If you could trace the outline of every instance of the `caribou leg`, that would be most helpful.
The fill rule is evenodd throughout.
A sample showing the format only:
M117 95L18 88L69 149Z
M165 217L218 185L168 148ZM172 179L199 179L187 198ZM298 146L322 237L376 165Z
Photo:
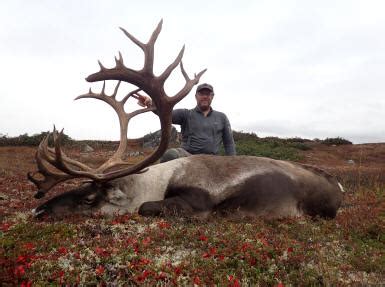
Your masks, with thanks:
M183 188L180 187L176 188L170 188L168 189L164 200L146 202L141 205L138 212L140 215L147 216L189 216L197 214L201 214L203 212L211 211L214 205L207 191L197 188Z

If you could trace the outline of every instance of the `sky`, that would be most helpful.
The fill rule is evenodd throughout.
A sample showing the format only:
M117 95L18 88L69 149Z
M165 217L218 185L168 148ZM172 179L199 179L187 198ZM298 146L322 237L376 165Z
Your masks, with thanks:
M1 0L0 5L0 134L12 137L26 133L30 135L51 130L54 125L75 139L119 140L119 128L117 116L105 103L92 99L73 100L76 96L86 93L91 86L94 92L100 91L102 83L88 83L84 78L99 70L98 59L107 67L114 67L114 57L121 51L126 67L140 70L143 64L143 52L123 34L119 27L123 27L141 41L146 42L161 19L163 19L163 27L155 46L155 74L159 75L174 59L184 44L183 64L190 77L207 67L200 81L213 84L215 91L212 107L227 114L233 130L256 133L260 137L268 136L313 138L342 137L356 143L385 142L385 1L328 0L318 1L307 0L297 1L284 0L188 1L120 1L48 0L33 1ZM151 113L135 117L129 124L128 138L136 138L159 129L158 119ZM175 69L164 86L168 95L173 95L183 87L184 81L179 69ZM195 88L175 108L191 108L195 106ZM126 84L121 86L118 97L122 97L136 87ZM108 93L112 93L116 82L108 81L105 86ZM134 100L126 105L126 111L132 111L138 108Z

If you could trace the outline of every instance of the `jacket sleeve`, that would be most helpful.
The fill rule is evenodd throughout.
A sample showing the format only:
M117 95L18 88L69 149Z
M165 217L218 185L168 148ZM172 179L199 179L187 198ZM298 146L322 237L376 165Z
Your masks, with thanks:
M188 110L186 109L176 109L172 111L172 123L175 124L180 125L184 125L185 122L187 117Z
M231 126L229 121L226 115L224 115L224 127L222 137L222 139L226 155L236 155L235 145L232 132Z

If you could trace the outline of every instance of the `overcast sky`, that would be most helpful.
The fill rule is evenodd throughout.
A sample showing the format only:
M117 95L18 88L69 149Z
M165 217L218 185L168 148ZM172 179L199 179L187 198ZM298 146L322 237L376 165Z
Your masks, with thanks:
M163 28L155 47L155 73L160 74L173 60L185 43L186 47L183 62L186 70L191 76L204 68L208 69L200 81L211 83L215 89L213 108L226 113L230 120L233 130L254 132L259 136L321 138L342 136L356 143L373 142L385 142L385 1L336 1L288 1L244 1L202 1L80 1L32 1L0 0L0 133L13 136L25 133L32 134L51 130L54 124L75 139L119 139L119 129L116 115L105 103L90 99L72 101L75 97L86 92L90 87L99 92L100 83L87 83L83 78L99 70L97 59L107 67L114 66L114 58L121 50L126 66L140 70L143 63L143 52L117 28L122 26L141 41L146 42L159 21L163 19ZM135 138L160 128L155 115L147 114L135 118L129 125L129 138ZM166 83L166 91L173 96L185 83L177 68ZM176 108L194 108L194 89ZM124 84L120 90L122 96L134 88ZM108 82L107 91L112 92L115 82ZM126 110L137 108L133 102Z

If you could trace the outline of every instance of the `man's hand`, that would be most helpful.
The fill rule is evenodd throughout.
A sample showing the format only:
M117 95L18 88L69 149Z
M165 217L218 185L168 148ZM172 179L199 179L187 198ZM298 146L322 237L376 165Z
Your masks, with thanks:
M143 107L151 107L152 105L152 99L150 97L138 94L134 94L133 97L137 99L138 99L138 100L137 104Z

